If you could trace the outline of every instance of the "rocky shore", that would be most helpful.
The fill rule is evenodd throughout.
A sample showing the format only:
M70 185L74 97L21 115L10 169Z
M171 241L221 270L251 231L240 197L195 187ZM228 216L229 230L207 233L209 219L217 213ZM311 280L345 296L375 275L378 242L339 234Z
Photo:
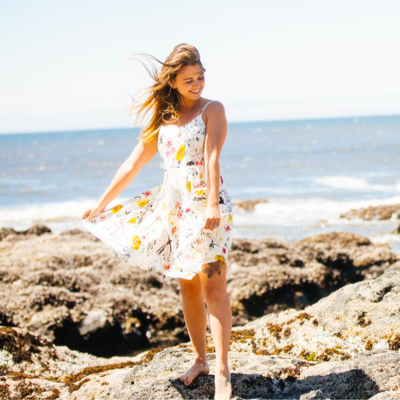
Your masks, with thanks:
M192 363L192 352L184 323L178 281L132 267L117 257L100 241L87 232L75 230L54 234L46 227L36 226L22 233L6 227L0 230L0 369L0 399L17 398L59 399L213 398L213 375L197 378L188 389L176 378ZM400 259L386 244L374 244L367 238L344 232L334 232L315 236L290 244L271 239L254 240L234 239L228 261L228 290L232 304L234 329L230 349L233 389L235 398L263 398L340 399L347 398L400 399ZM208 331L208 351L212 374L215 359L212 339Z

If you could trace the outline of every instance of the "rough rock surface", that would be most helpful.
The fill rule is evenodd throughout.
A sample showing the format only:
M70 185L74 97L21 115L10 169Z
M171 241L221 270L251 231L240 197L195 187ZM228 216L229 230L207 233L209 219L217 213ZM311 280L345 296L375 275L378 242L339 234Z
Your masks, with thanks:
M278 314L270 314L233 330L229 357L234 399L398 399L400 391L400 269L392 269L375 279L346 286L304 310L286 310ZM208 356L211 369L211 375L197 377L188 388L177 378L193 363L193 355L189 342L165 349L155 349L128 361L99 359L98 366L93 366L94 357L60 349L42 339L16 329L2 328L8 339L0 341L2 361L9 360L0 380L0 399L25 397L40 399L160 399L199 398L212 399L214 395L214 381L215 355L211 337L207 334ZM13 359L17 341L22 341L20 347L32 352L31 357ZM52 358L46 363L54 368L43 373L43 356ZM73 363L81 365L84 360L92 365L77 372ZM58 364L62 370L59 374L54 369ZM36 349L28 348L27 342L31 342Z
M89 233L77 229L56 235L41 227L33 227L29 233L21 234L3 230L0 246L0 324L7 326L26 327L30 332L45 336L53 343L99 356L126 355L139 350L156 346L163 347L174 345L189 339L183 317L178 280L164 278L158 274L131 267L117 257L104 244ZM269 239L258 240L234 239L228 262L228 288L233 310L233 326L239 326L266 314L291 308L302 309L347 284L377 277L397 265L398 260L387 245L374 245L368 239L346 233L332 233L309 238L292 245Z
M252 347L257 354L282 354L305 358L311 361L347 360L358 354L373 350L400 350L400 269L396 268L387 272L378 278L346 286L302 311L286 310L277 315L270 314L249 323L244 326L243 334L248 334L247 345Z
M66 345L70 348L101 356L124 355L136 350L155 345L172 345L188 339L184 323L177 280L167 281L157 274L139 269L130 268L92 235L79 230L59 234L46 233L40 236L32 235L9 235L0 242L0 324L8 326L26 327L33 333L43 335L55 344Z
M230 264L227 277L228 287L235 318L234 326L242 325L251 320L271 312L277 312L289 308L303 309L347 284L378 277L388 269L396 267L399 263L397 255L392 252L389 245L383 244L373 244L368 238L344 232L334 232L318 235L304 239L292 245L272 239L251 240L245 239L238 239L234 240L228 260Z
M400 224L398 227L394 229L391 233L398 234L400 234Z
M252 211L254 210L256 205L262 203L268 203L268 200L264 199L251 199L253 200L235 201L234 200L233 205L240 207L246 210L247 211Z
M359 218L365 220L386 220L390 219L394 217L395 218L400 219L400 204L396 204L394 205L370 206L365 208L357 209L353 209L347 212L340 215L341 218L352 219Z

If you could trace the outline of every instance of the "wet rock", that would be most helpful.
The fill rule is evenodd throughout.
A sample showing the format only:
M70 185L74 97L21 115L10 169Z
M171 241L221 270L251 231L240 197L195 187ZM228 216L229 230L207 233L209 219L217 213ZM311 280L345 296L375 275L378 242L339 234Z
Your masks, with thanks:
M240 207L246 210L247 211L252 211L254 210L256 205L259 204L264 203L268 203L269 201L265 199L252 199L254 200L235 201L234 200L233 205Z
M357 209L353 209L347 212L340 215L340 218L353 219L359 218L365 220L388 220L394 217L395 218L400 219L400 204L393 205L370 206L366 208Z
M361 270L369 269L374 266L381 266L383 269L398 261L398 257L391 250L389 244L374 244L367 238L347 232L333 232L331 233L321 234L301 240L296 243L296 249L309 261L314 260L331 268L348 269L355 267Z
M34 235L38 236L42 235L46 233L50 233L52 232L47 226L41 225L35 225L26 230L18 231L14 229L9 227L4 227L0 229L0 241L7 237L11 235Z

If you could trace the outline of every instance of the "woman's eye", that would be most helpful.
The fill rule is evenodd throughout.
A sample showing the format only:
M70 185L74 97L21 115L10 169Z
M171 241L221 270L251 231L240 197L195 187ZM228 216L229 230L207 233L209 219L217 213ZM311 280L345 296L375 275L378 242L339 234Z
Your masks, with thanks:
M194 81L188 81L185 83L190 84L194 83L192 82ZM198 78L199 80L203 80L204 78L204 76Z

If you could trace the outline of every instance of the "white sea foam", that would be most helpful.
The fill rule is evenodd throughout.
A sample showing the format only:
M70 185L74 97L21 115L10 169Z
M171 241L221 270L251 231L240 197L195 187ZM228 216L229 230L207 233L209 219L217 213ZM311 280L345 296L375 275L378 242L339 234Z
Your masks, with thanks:
M273 199L266 203L260 203L255 206L254 212L247 212L241 209L237 208L235 215L235 221L237 226L249 226L270 225L286 227L293 226L304 226L323 227L331 225L347 225L345 226L373 225L382 224L382 221L366 221L359 219L355 219L349 220L340 218L341 214L352 209L364 208L369 206L388 205L400 203L400 196L383 199L377 199L350 201L337 201L320 198L288 199Z
M327 186L338 189L356 190L373 191L400 191L400 183L396 183L395 185L373 184L369 183L364 179L346 176L324 176L326 177L312 179L315 182Z
M321 198L272 199L267 203L256 204L254 211L247 211L239 207L234 206L234 235L238 237L272 237L286 241L298 240L318 233L335 230L352 232L366 236L381 243L390 243L393 249L398 248L400 253L400 236L388 234L398 225L398 220L380 221L365 221L360 219L346 220L339 215L349 210L371 206L400 204L400 196L383 199L374 199L358 201L337 201ZM55 233L65 230L77 228L84 230L80 216L98 200L96 199L79 200L7 209L0 209L0 227L11 227L18 230L26 229L35 224L43 224L47 226ZM106 207L111 207L124 201L128 197L119 197L112 202Z
M72 229L77 227L81 227L79 223L82 214L89 208L94 205L97 200L91 199L79 201L71 201L56 203L51 203L11 208L4 208L0 209L0 227L11 227L17 230L23 230L28 228L35 224L43 224L47 226L55 232L67 229ZM120 197L112 201L107 207L111 207L127 199Z

